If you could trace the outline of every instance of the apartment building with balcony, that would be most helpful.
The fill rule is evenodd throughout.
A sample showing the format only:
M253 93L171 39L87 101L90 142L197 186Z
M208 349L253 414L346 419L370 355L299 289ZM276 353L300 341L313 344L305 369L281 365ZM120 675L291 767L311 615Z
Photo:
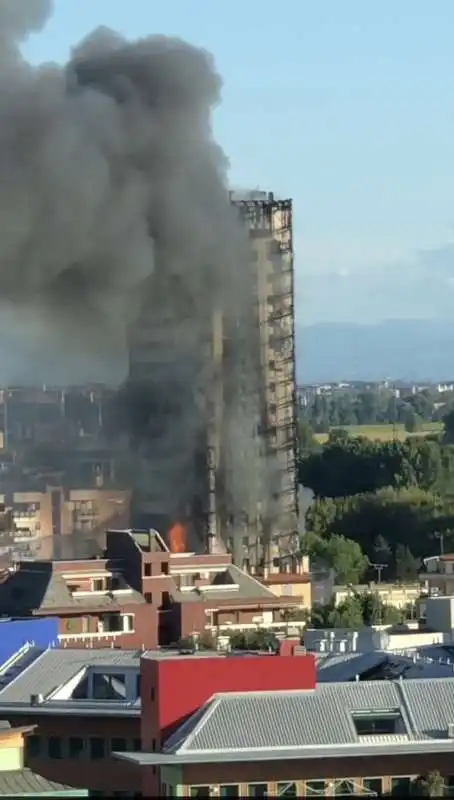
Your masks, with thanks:
M38 558L69 557L81 555L98 545L98 552L102 550L105 530L109 527L128 527L130 515L130 492L126 490L102 489L91 488L66 490L60 487L49 487L41 491L19 491L0 494L0 502L9 521L8 534L0 544L5 551L11 550L18 556Z
M298 598L290 596L277 596L257 580L234 565L230 555L172 553L156 531L109 530L106 534L106 548L102 558L68 560L12 561L0 575L0 614L12 617L58 617L60 640L73 647L137 647L150 648L175 643L192 634L215 634L262 628L286 629L286 612L298 608Z
M420 573L419 577L421 593L426 596L450 595L454 595L454 553L442 554L424 559L424 571Z

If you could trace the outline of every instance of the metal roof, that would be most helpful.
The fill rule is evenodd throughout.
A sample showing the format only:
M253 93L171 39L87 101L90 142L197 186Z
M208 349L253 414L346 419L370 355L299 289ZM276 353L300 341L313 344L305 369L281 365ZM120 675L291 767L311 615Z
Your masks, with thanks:
M429 752L454 752L454 739L449 737L448 728L454 721L454 677L435 679L319 684L314 691L234 693L215 695L169 738L160 754L123 754L123 758L145 764L252 761L274 759L332 757ZM354 722L355 714L378 715L390 712L398 714L400 730L395 734L362 736L357 733Z
M201 753L188 753L184 752L175 754L149 752L143 753L112 753L115 758L144 766L154 765L160 766L184 764L261 762L317 759L326 758L329 754L329 758L374 757L396 755L420 755L447 753L454 754L454 740L416 741L411 741L404 743L395 743L381 742L377 744L357 745L336 745L328 749L320 747L264 750L222 751L208 751Z
M141 651L124 651L113 649L89 649L81 648L73 649L60 647L46 649L30 648L34 657L27 663L24 668L2 687L0 672L0 708L25 712L33 708L34 713L107 713L119 713L122 707L126 711L137 714L141 712L137 705L133 709L129 703L106 701L67 700L61 701L46 700L47 697L65 685L79 673L91 667L136 667L139 671ZM41 694L45 700L42 704L32 706L30 697L34 694Z
M0 796L18 796L54 794L61 796L68 794L71 796L88 796L88 790L80 789L78 790L73 787L55 782L33 772L27 768L17 770L0 771Z
M422 657L417 653L412 657L390 651L378 650L373 650L366 652L336 653L314 653L316 661L317 678L318 682L342 682L354 680L356 676L362 676L372 670L377 670L374 679L387 678L396 679L401 676L406 680L425 678L452 677L454 673L453 665Z
M188 722L184 737L184 744L181 744L181 730L173 735L165 745L166 752L182 749L193 752L209 750L268 749L276 747L286 748L356 743L358 739L352 717L352 712L376 710L399 710L404 720L404 731L408 736L412 735L406 717L399 684L392 682L365 682L361 683L323 684L311 691L230 693L217 695L208 703L202 716L195 719L192 726Z

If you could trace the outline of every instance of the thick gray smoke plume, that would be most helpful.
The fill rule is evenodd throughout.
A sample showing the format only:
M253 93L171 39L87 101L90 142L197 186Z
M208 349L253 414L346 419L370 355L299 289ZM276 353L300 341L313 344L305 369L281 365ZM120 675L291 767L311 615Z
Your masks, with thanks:
M38 328L52 331L58 348L88 351L98 358L115 360L125 349L125 332L140 315L140 325L135 325L129 413L143 456L141 485L145 493L153 492L149 510L175 517L187 513L193 497L204 493L195 461L206 446L206 420L211 417L216 368L209 354L214 311L221 308L229 369L223 388L227 403L220 425L228 443L218 472L227 498L225 514L248 517L255 514L267 472L256 431L260 401L257 382L254 319L251 309L247 249L227 196L225 158L211 137L210 114L219 99L220 82L208 54L179 40L157 36L130 43L106 28L96 31L76 48L66 68L50 65L32 68L21 60L18 48L26 34L43 26L51 7L47 0L0 0L0 302L22 309Z

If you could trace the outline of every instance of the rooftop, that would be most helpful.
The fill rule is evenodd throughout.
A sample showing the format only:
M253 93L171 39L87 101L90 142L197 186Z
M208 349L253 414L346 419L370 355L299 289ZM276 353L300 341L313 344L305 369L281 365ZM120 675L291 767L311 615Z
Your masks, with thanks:
M0 771L0 796L43 796L50 794L57 796L88 796L88 790L79 789L52 781L38 774L27 768L16 770Z
M160 753L117 754L122 758L144 764L171 764L300 759L334 757L412 753L445 752L454 753L454 740L451 736L454 714L454 677L408 681L380 681L322 684L310 691L228 693L215 695L169 738Z
M67 713L130 715L140 715L140 701L138 697L137 677L139 672L141 651L125 651L114 649L85 649L55 648L43 649L32 646L17 654L16 661L8 663L0 672L0 708L26 713L32 708L35 713Z
M29 646L17 652L15 659L8 661L0 671L0 709L21 713L48 714L79 714L95 716L139 716L141 706L139 678L141 657L159 660L220 658L277 657L265 652L241 651L230 653L207 650L181 653L174 649L154 651L108 649L96 649L53 647L47 649Z
M74 596L61 572L54 571L52 562L45 562L21 561L12 569L6 570L0 578L0 609L2 613L18 615L27 614L36 610L53 612L57 609L67 609L104 608L117 607L119 603L114 594L86 594L82 597ZM144 597L138 592L130 589L129 595L122 597L122 603L145 603ZM104 561L92 560L93 570L104 570ZM73 561L74 566L79 562Z
M195 587L192 591L185 591L177 587L178 577L174 576L173 586L170 590L172 599L180 603L195 602L231 601L234 605L235 601L256 601L267 602L275 604L280 602L283 598L277 598L275 594L258 580L231 563L230 565L210 574L206 586ZM288 598L294 605L296 598Z
M319 683L354 681L357 675L360 679L387 680L401 677L407 680L426 678L454 677L454 665L449 663L447 656L434 658L421 655L417 652L410 656L383 650L372 650L365 652L335 653L314 653L316 659L317 679Z

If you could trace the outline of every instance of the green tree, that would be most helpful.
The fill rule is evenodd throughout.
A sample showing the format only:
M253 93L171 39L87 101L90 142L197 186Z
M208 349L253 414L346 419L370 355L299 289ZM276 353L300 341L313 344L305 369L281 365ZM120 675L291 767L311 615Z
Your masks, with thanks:
M349 437L348 431L344 428L332 428L329 432L328 439L328 443L333 444L339 442L345 442Z
M409 582L417 580L421 567L421 563L420 559L414 557L409 547L399 543L396 547L395 556L395 573L396 577L403 582Z
M311 452L317 448L317 443L314 438L314 432L310 423L300 419L298 426L298 441L300 453L303 455Z
M355 597L349 597L336 607L333 602L323 606L317 605L313 606L310 622L310 626L314 628L349 628L356 629L363 626L362 606L360 600Z
M314 605L308 626L315 628L349 628L356 629L377 624L393 624L402 622L405 615L402 611L383 603L375 593L358 593L354 592L336 607L333 601L325 605Z
M445 534L445 548L454 547L454 498L442 498L436 494L413 487L406 489L393 489L388 487L375 492L344 498L315 499L306 515L307 533L315 533L319 538L327 540L334 534L339 534L358 543L370 562L390 565L383 577L395 577L396 567L396 552L398 544L408 548L413 558L419 562L422 558L439 553L439 541L434 534L438 531ZM409 562L405 551L406 571ZM399 558L403 558L403 551L399 549ZM416 562L412 561L412 569L416 569ZM386 541L382 536L386 531Z
M447 413L442 419L444 426L444 442L450 444L454 444L454 408L451 408Z
M341 535L333 535L327 540L323 542L324 546L321 555L325 560L328 566L334 569L337 582L343 584L356 584L360 582L366 572L368 564L367 558L362 551L360 545L356 542Z
M438 771L432 771L425 776L421 776L412 781L410 788L410 796L429 797L444 797L446 788L444 778Z
M406 431L411 434L415 433L421 429L421 425L422 421L418 416L413 409L409 409L406 415L404 426Z

